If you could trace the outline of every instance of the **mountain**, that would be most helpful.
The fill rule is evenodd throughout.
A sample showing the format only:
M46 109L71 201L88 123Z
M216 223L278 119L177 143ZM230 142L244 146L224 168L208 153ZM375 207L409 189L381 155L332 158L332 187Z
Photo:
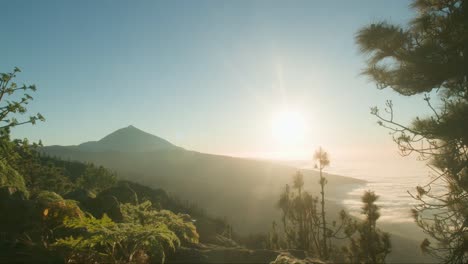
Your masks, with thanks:
M106 136L98 141L92 141L83 143L75 147L80 151L101 152L109 151L130 152L147 152L161 150L179 149L179 148L166 140L143 131L131 125L130 126L120 129Z
M128 180L153 188L161 188L176 196L199 206L214 216L225 217L237 233L244 235L251 233L268 232L272 221L280 221L280 211L275 207L280 194L286 184L291 184L293 175L299 170L294 167L270 161L247 159L201 153L179 147L163 139L140 130L131 126L116 131L98 141L88 142L75 146L46 146L41 151L48 155L70 160L95 163L116 171L121 179ZM385 231L393 232L394 252L389 257L390 262L403 262L424 263L432 261L419 254L420 238L412 232L394 225L385 227ZM347 198L346 193L351 189L364 183L363 181L347 177L325 174L328 181L326 187L327 203L327 215L332 219L336 219L342 200ZM300 170L303 174L305 183L304 189L316 196L320 193L318 172L309 170ZM415 229L414 225L405 225L410 230Z
M174 145L165 140L131 126L116 131L100 140L95 142L89 142L76 146L53 146L45 147L41 150L49 155L67 159L93 163L107 167L117 172L120 178L133 181L154 188L162 188L205 209L216 216L226 217L238 232L246 234L250 232L267 231L272 221L280 219L280 211L275 206L280 193L286 184L291 184L292 176L299 170L290 166L273 162L239 158L201 153L184 149ZM337 212L340 208L337 204L343 199L347 189L364 182L356 179L327 174L328 184L326 188L330 202L329 210ZM317 171L302 170L305 180L305 189L312 191L315 196L319 194L319 177Z
M299 170L295 167L275 162L206 154L188 150L177 146L163 139L140 130L132 126L117 130L98 141L88 142L75 146L50 146L41 148L44 153L61 158L98 164L116 171L121 179L133 181L148 187L165 189L176 196L196 204L214 216L225 217L237 233L243 235L261 232L268 232L272 221L280 221L280 211L275 207L281 192L286 184L291 184L292 176ZM420 254L419 249L420 238L415 231L415 225L392 225L384 225L384 230L390 232L394 248L388 259L392 263L426 263L434 260ZM349 190L365 182L348 177L326 174L328 182L326 186L327 203L327 216L334 220L341 208L340 204ZM304 176L305 184L304 189L316 196L320 194L317 171L301 170Z

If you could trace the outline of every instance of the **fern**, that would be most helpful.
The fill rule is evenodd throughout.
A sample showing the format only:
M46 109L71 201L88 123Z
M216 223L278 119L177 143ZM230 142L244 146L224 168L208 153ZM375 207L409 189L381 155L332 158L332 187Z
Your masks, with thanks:
M196 230L196 228L190 216L186 214L174 214L173 212L166 210L154 210L150 201L146 201L138 205L126 204L121 205L121 209L125 223L128 222L140 224L144 226L152 226L160 224L164 224L173 232L174 232L181 241L187 243L198 243L199 235Z
M178 246L180 246L180 241L175 233L170 230L163 222L156 225L144 225L137 223L115 223L105 214L100 220L89 215L82 218L69 218L64 221L65 226L79 231L80 235L75 237L71 236L57 240L55 247L62 248L69 252L68 261L83 261L82 256L94 256L93 261L118 263L121 262L130 263L135 262L135 255L140 252L144 252L151 257L164 262L167 251L175 251Z

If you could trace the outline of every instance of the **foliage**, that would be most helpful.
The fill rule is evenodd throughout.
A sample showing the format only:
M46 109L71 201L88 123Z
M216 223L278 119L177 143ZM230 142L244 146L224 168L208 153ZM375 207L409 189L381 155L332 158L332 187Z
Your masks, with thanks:
M116 182L116 178L115 174L101 166L97 167L91 164L91 165L87 167L85 171L77 180L77 184L78 186L87 190L95 192L99 192L107 188L114 186Z
M319 183L321 187L321 205L322 227L322 238L320 250L320 254L324 259L328 259L329 255L327 241L327 225L325 211L325 195L324 188L328 181L323 176L322 172L325 167L329 166L330 161L329 160L327 152L323 151L321 147L314 153L314 160L318 162L315 166L319 168L320 175L320 179Z
M275 221L273 221L272 224L271 228L268 234L268 241L267 239L268 244L267 248L274 250L277 250L281 248L279 236L277 228L277 225Z
M30 144L27 140L23 140L10 143L15 146L11 149L15 155L15 159L9 162L15 170L19 172L23 177L27 188L32 192L37 192L44 190L55 192L61 195L64 195L78 188L84 188L92 191L97 192L115 185L117 176L108 170L102 167L97 167L92 164L85 164L77 162L67 161L49 157L42 155L40 151L40 145L34 144Z
M34 124L38 121L44 121L44 118L40 113L29 117L29 119L19 121L17 118L17 114L24 114L28 111L25 106L34 98L26 92L30 91L34 92L36 89L35 85L24 85L20 86L13 80L20 71L20 69L15 67L12 73L0 73L0 186L12 186L26 193L26 190L24 180L20 174L15 169L13 163L19 157L15 150L29 144L18 140L11 142L9 135L11 126L12 127L29 123ZM23 91L23 95L19 96L18 95L21 91Z
M120 206L124 220L120 223L114 223L105 213L100 220L90 216L79 218L71 218L64 221L65 226L79 231L77 235L59 239L55 245L59 248L64 248L68 253L68 257L71 262L90 261L121 263L144 262L150 259L164 261L168 251L173 251L182 243L198 243L198 234L194 225L188 215L175 214L166 210L154 210L150 201L146 201L140 204L134 205L127 203ZM148 258L143 260L140 258Z
M293 179L293 187L286 185L277 204L278 208L282 210L282 222L287 248L295 248L307 251L322 258L331 256L332 251L331 239L343 239L350 236L352 233L347 231L353 226L354 222L346 213L345 211L341 211L339 217L339 224L336 220L329 225L325 225L325 231L323 228L323 214L318 213L318 205L319 199L313 196L303 189L304 182L302 174L298 172ZM326 247L322 244L327 243ZM327 252L322 251L326 248Z
M39 153L35 148L27 153L21 153L18 160L20 164L16 165L18 169L24 176L27 187L33 192L37 192L44 190L55 192L61 195L63 195L75 188L75 185L70 178L66 176L66 170L62 167L56 166L52 163L45 163L39 155Z
M43 245L47 248L52 243L63 233L63 221L68 218L82 218L84 214L76 201L63 199L61 196L53 192L47 191L41 191L32 197L31 201L35 203L34 210L34 218L32 220L34 227L27 231L32 240L32 242L40 240L42 245Z
M363 206L362 207L362 214L366 216L364 221L356 224L355 228L359 234L359 238L351 237L349 246L343 248L346 256L349 263L363 263L370 264L385 263L385 258L391 251L391 243L389 234L381 231L377 228L376 223L380 216L379 208L375 203L379 197L374 192L366 191L362 197Z
M10 187L0 189L0 212L2 215L0 230L3 234L2 238L14 244L20 241L29 245L38 245L46 249L55 239L60 234L62 223L65 218L76 217L82 217L83 213L75 201L65 200L59 195L52 192L44 191L32 196L30 200L20 191Z
M63 199L61 196L53 192L47 191L41 191L33 198L41 214L44 221L48 225L53 227L61 225L65 218L80 218L84 216L84 214L78 205L76 201Z
M122 261L127 262L131 258L135 261L144 262L150 259L163 259L167 253L181 243L198 243L199 236L193 222L189 216L184 214L175 214L167 210L155 210L149 200L139 205L121 204L119 208L126 218L120 223L115 223L115 230L105 239L122 239L117 241L119 248L112 257L109 252L104 251L104 242L91 248L86 243L75 249L68 247L82 237L95 239L100 233L93 234L86 232L84 228L71 228L66 221L79 222L84 218L89 218L76 201L63 199L59 194L49 191L50 187L39 184L42 177L38 172L48 169L55 170L58 177L71 183L71 191L80 191L78 184L73 183L73 177L76 181L81 177L77 176L93 165L77 164L38 155L33 150L33 155L19 155L19 160L29 164L27 169L23 168L30 187L34 190L29 201L26 197L21 200L10 198L0 203L0 213L7 216L7 221L1 221L7 225L4 230L9 234L13 226L17 227L11 242L23 240L29 245L37 245L31 251L41 248L50 252L49 245L52 244L68 253L68 258L72 261L80 262L99 261L105 262L114 261ZM145 201L150 196L152 200L159 201L161 196L164 192L148 189L133 183L126 182L121 184L126 185L131 184L131 189L135 188ZM137 241L148 240L142 244ZM102 167L99 172L105 172ZM135 219L145 219L139 222ZM56 244L57 239L62 242ZM16 207L20 210L11 210ZM120 192L122 188L115 190Z
M69 252L68 256L69 262L91 261L118 263L134 263L145 254L153 258L158 259L164 262L167 251L171 250L175 250L180 243L175 233L170 230L164 223L160 223L151 225L144 225L136 223L115 223L105 214L101 219L97 219L91 216L81 218L74 218L66 219L64 223L66 227L72 228L80 231L78 236L72 236L60 239L56 242L55 246L59 248L65 248Z
M395 119L393 108L393 103L388 100L384 114L375 106L370 112L378 118L378 123L391 131L394 139L404 156L414 152L418 153L422 159L428 159L435 174L434 178L426 186L418 186L417 193L412 195L419 203L413 211L416 222L431 239L422 241L422 249L426 252L438 257L445 263L464 263L468 262L468 176L468 74L466 70L468 66L468 2L461 0L430 1L426 0L415 0L412 5L419 13L406 28L382 22L365 27L358 32L356 39L363 53L368 55L367 66L364 73L374 81L379 89L390 88L398 93L406 96L423 94L431 115L424 118L417 117L410 125L402 124ZM436 192L434 187L444 185L446 190ZM430 96L437 97L436 106Z
M39 113L35 115L29 117L29 119L19 121L14 115L17 114L24 114L27 110L25 106L34 98L25 92L29 91L36 92L36 85L22 85L20 86L12 80L17 76L15 75L21 71L19 68L15 67L12 73L0 73L0 130L4 130L12 127L28 123L34 124L38 121L45 121L44 117ZM18 101L14 100L9 100L6 98L14 98L13 95L22 90L24 93Z
M27 119L21 120L17 120L17 114L21 115L27 113L26 105L34 98L26 92L36 92L36 85L23 85L19 86L14 80L16 74L20 72L19 68L15 67L12 73L0 73L0 161L6 162L9 164L17 159L17 155L13 148L23 145L21 140L16 140L15 142L11 142L9 136L10 128L21 125L30 123L34 125L38 121L45 121L45 118L40 113L31 116ZM17 96L21 91L23 91L23 95Z
M15 159L9 162L15 170L23 176L26 187L32 192L38 192L45 190L55 192L61 195L64 195L78 188L84 187L93 191L98 192L103 189L113 186L116 181L115 175L103 167L97 167L92 164L86 164L56 159L42 155L38 144L30 144L26 139L19 142L11 142L14 146L12 150L15 155Z
M24 180L22 176L15 170L3 161L0 160L0 187L5 186L10 186L16 188L21 191L25 193L27 193L27 192Z
M155 210L150 201L139 204L121 204L112 195L104 194L114 199L124 216L123 222L115 223L106 214L100 219L96 219L79 206L85 207L85 202L93 201L92 196L82 204L74 200L63 199L61 195L82 193L82 188L97 193L116 184L116 176L105 168L77 162L65 161L42 155L39 148L42 144L30 144L28 140L10 140L10 127L45 120L39 113L28 120L18 121L14 114L24 114L28 103L33 98L25 93L19 101L14 100L17 91L35 91L35 86L19 86L11 81L19 71L16 67L13 73L1 74L0 83L0 212L2 216L0 241L2 248L10 248L0 252L1 257L8 256L8 259L21 259L27 262L40 262L46 260L33 258L40 256L49 259L57 257L57 253L51 250L50 245L66 253L68 262L88 263L97 262L130 263L134 262L143 263L150 261L164 261L167 252L175 249L182 243L198 243L199 236L190 216L185 214L175 214L167 210ZM162 191L140 188L142 201L149 198L160 205ZM166 194L164 202L170 204L176 204L179 211L187 211L188 207L173 201ZM132 183L132 187L139 186Z
M310 250L318 253L319 242L318 231L319 216L317 210L317 198L314 199L309 193L302 190L304 183L302 174L298 172L293 179L293 186L292 191L289 185L286 186L278 202L278 206L283 212L282 220L283 224L283 227L289 246L294 247L299 249Z
M162 223L166 225L171 231L173 231L182 242L191 243L198 243L199 236L193 223L189 215L185 214L174 214L173 212L166 210L154 210L150 201L146 201L138 205L126 204L121 205L121 209L123 216L123 221L143 225L156 225Z

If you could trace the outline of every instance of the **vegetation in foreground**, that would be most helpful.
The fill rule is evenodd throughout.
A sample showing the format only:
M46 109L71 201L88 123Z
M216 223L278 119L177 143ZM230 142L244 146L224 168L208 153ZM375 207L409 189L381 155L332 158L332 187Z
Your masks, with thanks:
M412 5L418 13L408 26L402 27L384 22L372 24L360 30L356 38L361 51L368 56L367 66L364 72L381 89L389 88L403 96L423 95L429 110L432 114L426 117L416 117L411 124L401 124L394 113L393 103L388 101L384 112L375 107L370 112L379 119L379 124L389 130L403 155L418 153L421 159L429 162L434 174L433 178L425 185L416 187L416 193L411 194L418 203L413 212L415 221L428 236L421 244L421 248L444 263L468 263L468 257L468 127L468 2L464 0L450 0L438 1L414 0ZM442 186L444 190L438 193L436 186Z
M0 211L3 216L0 220L0 262L36 263L41 262L94 263L131 263L164 262L167 255L173 252L180 246L197 244L201 237L208 239L222 233L228 227L224 221L211 218L197 207L168 196L164 191L151 189L131 182L118 181L114 173L102 167L76 162L66 161L41 155L37 148L40 144L31 144L26 140L10 140L9 131L11 127L45 120L39 113L24 121L18 121L14 115L26 113L26 106L32 98L26 91L36 91L35 85L18 87L12 80L20 70L16 68L12 73L2 74L0 84L0 101L5 104L1 106L0 149ZM13 98L20 90L25 92L19 101L7 100L7 97ZM187 212L197 217L196 222ZM199 225L200 235L195 225Z
M42 156L36 150L37 145L24 140L10 140L9 131L11 127L45 120L41 114L22 120L15 119L26 112L26 105L33 99L28 93L36 90L35 86L19 86L12 81L20 69L15 68L13 73L1 74L0 85L0 211L4 217L0 219L1 244L0 261L35 262L41 261L77 263L86 262L136 263L163 262L170 253L187 245L194 245L213 234L222 235L233 232L230 227L170 198L162 190L152 190L130 182L118 182L115 174L101 167ZM387 102L386 114L373 107L372 112L379 120L379 124L389 129L403 154L415 152L430 161L436 174L429 184L417 187L417 193L412 196L420 203L413 211L416 222L429 237L422 242L421 248L444 263L466 263L468 259L467 217L468 139L468 85L467 68L468 4L462 0L431 1L415 0L413 4L420 14L405 28L382 22L368 26L358 32L357 41L363 53L370 55L365 72L381 89L389 87L405 97L423 93L429 108L433 114L425 118L418 118L410 125L400 124L394 115L392 102ZM319 183L321 187L320 197L314 197L303 189L303 179L299 173L294 179L292 187L286 186L278 205L283 214L281 221L283 235L278 233L279 226L274 221L267 242L271 249L296 248L327 260L369 263L383 263L391 249L389 236L375 227L380 215L375 203L378 197L373 192L366 192L362 198L364 221L353 220L344 212L338 216L340 223L328 220L324 203L326 179L322 176ZM329 163L321 149L317 155L320 171ZM436 183L447 187L443 193L434 193L431 187ZM350 242L339 251L334 239L344 239ZM437 107L431 97L437 97ZM193 218L198 212L197 221Z

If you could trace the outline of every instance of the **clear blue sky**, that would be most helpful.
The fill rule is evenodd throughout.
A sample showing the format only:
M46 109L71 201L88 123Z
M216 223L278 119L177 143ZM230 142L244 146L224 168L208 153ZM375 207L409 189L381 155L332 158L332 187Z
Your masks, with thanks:
M3 1L0 22L2 29L0 72L6 72L17 66L24 70L18 77L18 82L35 83L39 88L30 107L31 112L41 112L48 120L33 127L25 126L14 129L12 136L34 140L42 139L45 145L69 145L99 139L117 129L131 124L186 148L207 152L240 155L252 155L280 151L270 137L270 120L272 115L283 107L296 107L307 118L308 134L302 149L312 152L318 144L336 150L342 149L373 149L391 144L387 131L378 127L369 112L369 106L383 105L386 99L393 99L400 120L409 120L414 112L423 111L423 101L418 98L405 98L388 91L379 91L359 73L364 61L354 42L354 35L361 26L384 19L392 23L403 24L414 15L407 0L327 1L43 1Z

